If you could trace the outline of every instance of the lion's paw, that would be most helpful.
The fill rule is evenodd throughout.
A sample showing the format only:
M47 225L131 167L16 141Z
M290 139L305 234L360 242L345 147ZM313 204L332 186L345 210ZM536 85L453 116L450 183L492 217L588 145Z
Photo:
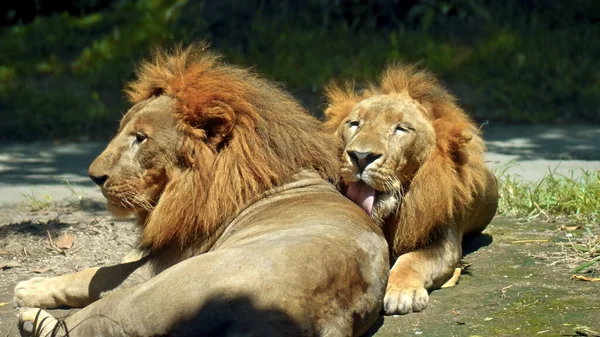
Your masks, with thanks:
M417 288L413 287L400 288L395 286L388 286L384 300L384 311L386 315L407 314L413 312L419 312L426 308L429 300L429 296L427 290L421 287Z
M13 302L15 306L20 307L52 308L57 308L60 304L57 300L53 290L54 288L54 282L52 278L35 277L18 283L15 288Z
M58 320L46 311L39 309L26 309L19 316L19 329L21 336L28 337L58 336L61 328L59 320Z

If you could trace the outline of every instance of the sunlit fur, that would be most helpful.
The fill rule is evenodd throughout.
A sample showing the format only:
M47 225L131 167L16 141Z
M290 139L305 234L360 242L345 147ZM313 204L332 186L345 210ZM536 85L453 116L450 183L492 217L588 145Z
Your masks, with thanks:
M308 114L284 91L249 71L224 64L217 56L206 51L203 44L184 49L178 48L171 52L156 52L151 60L144 63L137 72L137 79L128 85L127 93L132 103L138 103L154 96L167 95L176 99L177 105L176 112L180 130L184 135L178 157L182 158L184 168L180 174L171 176L157 204L145 221L141 244L145 249L158 249L173 242L186 247L195 240L211 235L219 224L236 214L243 206L260 198L262 193L274 187L293 180L292 176L303 169L314 169L326 179L336 181L338 173L338 161L332 148L338 148L339 140L324 131L322 125Z
M398 183L404 172L393 171L389 168L382 167L380 172L388 172L386 187L395 186L398 196L391 215L383 219L377 219L384 224L387 239L392 247L392 252L397 256L424 246L433 241L440 230L449 226L469 212L473 204L475 191L483 189L487 173L483 159L485 147L478 129L464 111L457 105L455 97L448 93L432 74L412 66L392 65L385 70L379 83L370 85L360 93L350 84L341 87L336 85L330 86L327 91L328 105L325 113L326 117L325 126L332 133L340 133L349 114L358 103L367 99L378 100L385 100L391 97L408 102L416 101L420 111L432 127L435 145L429 152L425 149L412 149L416 152L423 150L426 156L421 163L406 163L418 165L417 170L405 187ZM401 156L401 153L385 153L389 156Z

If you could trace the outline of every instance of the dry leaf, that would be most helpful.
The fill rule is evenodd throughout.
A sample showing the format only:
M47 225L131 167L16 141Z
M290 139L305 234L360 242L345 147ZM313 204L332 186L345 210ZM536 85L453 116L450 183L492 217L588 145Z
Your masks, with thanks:
M600 282L600 277L593 278L587 277L580 275L574 275L570 277L572 278L570 279L574 280L578 280L592 282Z
M7 255L8 253L8 252L4 250L0 250L0 255Z
M453 286L457 284L462 271L462 268L458 267L460 268L455 268L453 275L448 281L441 286L441 288L448 288Z
M459 311L454 308L452 310L452 314L457 315L459 315Z
M0 307L4 306L10 303L11 302L0 302Z
M54 243L56 247L66 250L71 248L75 239L75 237L66 233L63 233L58 237Z
M20 265L18 262L14 261L11 261L7 262L0 262L0 270L8 269L20 266Z
M52 268L46 267L47 268L41 267L39 268L33 268L29 270L30 272L37 273L45 273L51 270L52 270Z

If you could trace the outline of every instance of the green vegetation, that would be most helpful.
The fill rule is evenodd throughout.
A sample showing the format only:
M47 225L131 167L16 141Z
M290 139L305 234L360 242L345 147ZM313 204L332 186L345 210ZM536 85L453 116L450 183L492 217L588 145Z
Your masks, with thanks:
M0 105L3 115L10 115L0 125L0 131L7 139L58 139L73 138L101 133L105 123L117 120L125 106L120 90L126 80L131 76L134 65L142 56L147 54L150 44L171 40L166 12L170 9L159 1L141 1L132 3L125 2L109 11L96 13L82 17L75 17L65 13L54 15L50 17L39 17L27 25L16 25L5 28L0 36L0 44L4 47L0 58Z
M526 182L518 177L507 173L508 165L495 174L499 178L500 196L498 214L521 219L551 221L561 219L570 222L583 223L583 226L573 226L573 230L581 228L583 232L579 234L574 231L568 234L574 239L569 241L567 254L579 261L585 261L576 267L573 271L579 273L589 269L594 274L600 261L600 171L589 172L582 169L576 177L573 171L570 176L561 175L551 171L543 178L536 182Z
M536 182L525 182L517 176L511 175L506 172L508 166L496 173L499 178L500 193L501 197L499 204L499 214L518 218L550 220L560 216L579 222L597 224L600 220L600 171L589 172L582 169L576 178L573 172L569 177L551 171L543 178Z
M31 212L32 210L33 212L46 210L53 205L53 200L51 196L46 194L39 197L36 197L32 190L29 194L25 193L22 195L27 199L26 204Z
M5 117L0 123L0 139L84 139L111 134L119 117L128 107L120 88L131 78L135 65L153 47L207 40L232 63L253 67L268 77L285 84L286 88L302 98L320 96L324 85L330 81L354 78L359 82L374 79L386 63L397 61L418 62L441 76L461 99L461 103L478 118L513 122L558 123L569 121L600 121L600 58L600 26L593 22L600 14L600 4L582 0L545 2L540 0L522 1L424 0L407 2L403 5L393 1L371 2L365 5L356 0L343 4L334 1L280 2L276 4L260 0L250 3L231 0L220 2L176 0L151 0L147 1L115 1L109 6L78 15L57 12L49 16L37 16L32 22L0 27L0 45L4 46L0 59L0 111ZM317 103L308 107L318 112Z

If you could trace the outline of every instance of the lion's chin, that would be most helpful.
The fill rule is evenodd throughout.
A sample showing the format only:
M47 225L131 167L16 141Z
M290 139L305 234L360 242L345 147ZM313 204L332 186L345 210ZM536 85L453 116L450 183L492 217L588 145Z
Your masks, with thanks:
M124 219L132 217L138 213L135 209L127 208L125 208L114 203L110 201L107 201L107 208L109 212L119 219Z

